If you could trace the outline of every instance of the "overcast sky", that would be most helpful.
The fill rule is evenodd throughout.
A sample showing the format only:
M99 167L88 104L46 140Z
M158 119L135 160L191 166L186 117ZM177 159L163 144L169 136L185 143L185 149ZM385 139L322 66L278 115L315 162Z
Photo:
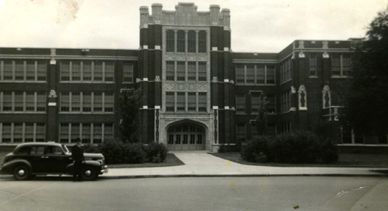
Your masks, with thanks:
M0 47L89 48L118 49L139 49L139 6L147 6L151 9L152 3L163 3L163 10L174 10L179 1L165 0L161 1L149 0L0 0ZM278 52L284 48L293 41L299 39L318 40L322 39L331 40L345 40L351 37L364 37L368 25L379 12L387 8L388 0L211 0L199 0L193 1L198 7L198 11L209 11L210 4L216 4L223 8L228 8L231 12L232 50L236 52Z

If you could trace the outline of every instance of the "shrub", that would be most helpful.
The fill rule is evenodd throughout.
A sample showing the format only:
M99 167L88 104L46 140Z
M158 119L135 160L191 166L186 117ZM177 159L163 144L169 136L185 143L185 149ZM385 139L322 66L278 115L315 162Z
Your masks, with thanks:
M122 152L124 164L125 163L127 164L131 164L142 163L146 161L146 154L143 149L142 145L138 143L132 143L134 144L128 143L126 144L124 144L123 153Z
M101 145L101 152L104 156L107 164L119 164L124 163L123 154L124 156L123 148L124 150L124 145L121 141L117 140L106 140L108 141L104 141Z
M154 142L144 146L143 148L146 154L146 160L149 162L157 163L162 162L164 162L166 159L168 151L167 147L164 144L160 143L154 143Z
M241 150L241 145L237 143L237 144L232 145L226 144L224 144L220 145L219 150L218 148L218 153L233 152L240 152Z
M86 143L83 147L85 153L101 153L101 149L99 145L87 144Z
M241 146L241 157L245 160L251 162L265 162L267 161L269 157L269 153L268 148L269 137L265 136L260 137L260 138L252 140Z

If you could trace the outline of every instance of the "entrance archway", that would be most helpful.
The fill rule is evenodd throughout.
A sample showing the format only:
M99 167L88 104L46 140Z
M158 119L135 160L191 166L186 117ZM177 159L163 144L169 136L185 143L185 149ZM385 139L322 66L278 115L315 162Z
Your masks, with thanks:
M167 133L167 146L169 150L206 150L206 136L204 127L194 123L188 122L183 122L181 123L172 125L168 128Z

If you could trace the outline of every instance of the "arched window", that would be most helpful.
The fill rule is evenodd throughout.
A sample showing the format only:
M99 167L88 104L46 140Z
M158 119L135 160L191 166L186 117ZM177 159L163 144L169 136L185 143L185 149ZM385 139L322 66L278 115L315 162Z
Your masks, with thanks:
M166 35L166 52L174 52L175 50L175 34L173 30L167 30Z
M207 40L206 40L207 35L206 31L199 31L198 48L199 53L206 53Z
M322 94L323 99L322 100L323 104L323 108L327 108L331 106L331 94L330 89L328 85L325 85L322 92L323 96Z
M180 29L177 33L177 52L185 52L185 31L181 30Z
M188 32L188 52L191 53L195 53L196 51L196 32L192 30Z
M299 106L299 110L307 110L307 96L306 89L304 85L302 85L299 87L298 94Z

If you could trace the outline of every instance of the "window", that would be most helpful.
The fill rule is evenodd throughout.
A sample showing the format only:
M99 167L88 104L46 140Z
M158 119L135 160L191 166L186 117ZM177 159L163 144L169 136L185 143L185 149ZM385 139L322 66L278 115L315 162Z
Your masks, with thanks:
M133 64L131 63L124 63L123 66L123 82L133 82L134 72Z
M34 140L34 123L26 123L25 126L25 142L33 142Z
M185 52L185 31L181 30L180 29L177 33L177 52Z
M7 112L45 112L46 110L46 94L43 92L4 92L4 93L0 93L0 97L1 95L2 94L2 101L0 98L0 102L2 102L2 111Z
M185 92L177 92L177 111L185 111L185 101L186 103L185 96Z
M61 81L70 81L70 62L61 62L60 69L60 75Z
M29 111L31 112L35 111L35 93L33 92L26 92L26 111L29 112Z
M12 92L4 92L3 95L3 111L12 111L13 105Z
M198 95L198 111L201 112L207 112L207 93L205 92L199 92Z
M338 76L342 77L350 75L351 67L351 59L350 55L346 54L333 54L331 57L331 64L332 72L331 70L332 76Z
M83 81L92 81L92 62L88 61L84 61L83 64Z
M13 143L21 143L23 140L23 123L14 123L13 139Z
M103 79L103 63L101 62L94 62L94 71L93 80L96 81L102 81Z
M195 53L196 51L196 32L191 30L188 33L188 52L191 53Z
M112 62L105 62L105 82L113 82L114 80L114 63Z
M245 83L245 66L240 64L236 65L236 82L237 84L241 84Z
M81 110L81 96L79 92L74 92L76 93L71 93L71 111L74 112L80 112Z
M185 66L185 62L183 61L178 61L177 64L177 81L185 81L186 75Z
M81 136L82 143L91 143L91 124L87 123L83 123L82 126L82 138Z
M188 81L195 81L196 79L196 62L190 62L189 60L188 65Z
M47 97L45 92L37 92L37 111L40 112L45 112L46 110L46 105Z
M307 110L307 96L306 89L304 85L302 85L299 87L298 94L298 98L299 110Z
M27 61L26 66L26 80L29 81L35 81L36 79L36 70L35 63L37 62L33 61Z
M83 93L83 100L82 111L85 112L90 112L92 111L91 106L92 108L92 97L91 93Z
M80 123L72 123L70 124L71 128L71 143L76 143L77 138L80 138Z
M206 62L198 62L198 81L207 81L207 75L206 66Z
M19 81L23 81L24 79L24 62L22 61L15 61L15 80Z
M102 131L103 131L102 124L96 124L95 122L93 129L94 127L93 132L93 143L102 143L103 138Z
M266 99L267 103L267 112L271 114L272 112L272 114L276 113L276 106L275 95L267 95Z
M166 35L166 52L175 52L175 32L172 30L167 30Z
M284 113L289 112L291 108L291 98L290 91L287 91L282 93L281 104L281 112Z
M102 93L94 93L93 109L94 112L102 112L103 110Z
M11 143L12 139L11 139L13 131L12 130L12 124L10 123L3 123L2 126L2 143Z
M174 81L175 79L175 72L174 67L175 69L174 65L175 67L174 61L166 61L166 80L169 81Z
M281 65L281 83L283 83L287 81L291 80L291 59L288 59L284 61Z
M267 66L267 70L266 74L267 72L266 76L267 76L266 80L266 84L275 84L275 67L273 66Z
M194 92L188 92L188 111L196 111L196 93Z
M38 61L37 64L37 80L40 81L46 81L47 69L47 64L46 62Z
M72 81L81 81L81 66L80 62L72 62L71 69L71 75Z
M317 56L315 54L311 54L309 57L309 71L310 71L309 75L312 76L317 76Z
M67 92L62 92L60 95L60 104L61 112L69 112L70 110L70 94Z
M69 141L69 135L70 133L69 128L70 130L70 125L68 124L60 124L60 143L68 143Z
M247 65L246 68L246 83L249 84L254 84L255 80L255 66L253 65Z
M24 110L24 96L23 92L15 92L15 100L14 107L15 105L14 109L16 109L13 111L19 112L23 112Z
M322 96L323 108L327 108L331 107L331 93L330 89L328 85L325 85L322 92Z
M243 94L236 94L236 113L245 113L245 95Z
M114 135L113 124L104 124L104 140L111 140L115 137L113 137Z
M45 124L43 123L37 123L36 126L36 134L35 132L36 136L36 142L44 142L45 140L46 131L45 130Z
M257 114L259 111L260 106L261 102L261 93L259 92L252 92L251 95L251 113Z
M112 93L105 93L104 106L104 111L107 112L113 112L114 110L114 94Z
M206 31L199 31L198 44L198 52L201 53L206 53L207 43L207 35Z
M265 66L261 65L258 65L257 68L257 83L260 84L264 84L265 82ZM247 78L251 77L254 78L254 75L253 77L248 75L247 74Z
M257 64L258 65L250 64L236 64L236 84L245 84L249 85L258 84L275 84L275 67L273 66Z
M166 92L166 111L173 112L174 112L175 102L175 97L174 92Z
M4 61L3 64L3 79L6 80L13 80L13 62L11 61Z
M236 127L236 133L237 139L241 144L241 142L245 142L246 138L246 128L244 123L238 123Z

